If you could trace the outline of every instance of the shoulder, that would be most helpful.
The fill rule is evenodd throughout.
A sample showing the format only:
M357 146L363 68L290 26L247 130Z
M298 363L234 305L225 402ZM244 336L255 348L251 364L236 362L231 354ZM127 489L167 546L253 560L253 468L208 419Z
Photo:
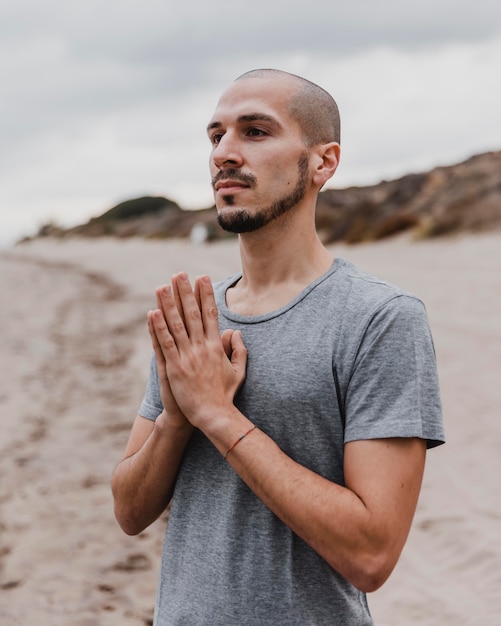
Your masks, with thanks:
M408 295L413 296L413 294L390 282L384 279L359 268L352 263L338 257L338 271L342 279L349 285L354 296L375 300L385 300L400 295Z
M394 345L399 342L412 341L412 336L420 341L429 339L430 333L426 310L423 301L412 293L393 284L358 268L340 258L336 275L337 290L331 286L331 299L339 299L336 320L337 355L344 355L343 359L350 369L359 357L372 347L384 345Z
M347 314L369 319L382 310L404 312L408 315L415 313L419 315L424 311L424 304L418 296L388 281L364 271L344 259L338 259L339 267L337 280L344 284L344 290Z

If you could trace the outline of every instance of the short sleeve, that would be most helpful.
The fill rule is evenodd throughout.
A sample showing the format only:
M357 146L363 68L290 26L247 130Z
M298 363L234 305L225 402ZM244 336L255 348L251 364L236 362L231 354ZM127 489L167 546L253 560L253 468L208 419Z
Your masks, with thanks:
M148 381L146 387L144 396L138 412L139 415L151 420L155 420L163 410L163 406L160 393L160 387L155 356L153 353L150 363L150 368Z
M445 442L435 352L424 304L419 299L408 295L400 295L393 298L378 309L371 318L363 334L354 363L347 389L345 402L346 416L345 441L395 437L416 437L426 439L429 448Z

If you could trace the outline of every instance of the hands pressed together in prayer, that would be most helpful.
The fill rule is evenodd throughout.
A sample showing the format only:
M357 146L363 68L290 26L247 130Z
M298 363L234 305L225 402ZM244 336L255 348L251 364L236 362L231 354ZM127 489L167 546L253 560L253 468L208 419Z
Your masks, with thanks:
M162 399L167 419L183 426L186 419L194 426L205 432L210 431L218 419L225 420L233 408L234 396L245 379L247 354L240 331L226 330L221 336L219 330L218 313L211 281L207 275L196 278L193 289L186 273L180 273L173 276L171 285L165 285L156 289L157 309L148 312L148 326L156 358Z

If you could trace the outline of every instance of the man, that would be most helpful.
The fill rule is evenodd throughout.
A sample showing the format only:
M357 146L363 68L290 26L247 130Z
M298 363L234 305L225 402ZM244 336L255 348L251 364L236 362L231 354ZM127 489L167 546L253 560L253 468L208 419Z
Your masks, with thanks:
M218 217L222 227L239 234L242 272L212 287L209 277L198 277L193 288L184 272L156 291L158 308L147 315L155 354L146 393L123 458L113 473L116 517L127 534L139 533L160 515L172 498L155 612L155 625L372 625L365 594L380 587L394 568L408 535L421 486L426 448L442 443L443 436L434 351L424 308L418 299L331 256L314 231L317 192L335 172L339 161L339 118L335 102L323 89L301 78L274 70L254 70L237 79L222 96L207 129L212 147L210 165Z

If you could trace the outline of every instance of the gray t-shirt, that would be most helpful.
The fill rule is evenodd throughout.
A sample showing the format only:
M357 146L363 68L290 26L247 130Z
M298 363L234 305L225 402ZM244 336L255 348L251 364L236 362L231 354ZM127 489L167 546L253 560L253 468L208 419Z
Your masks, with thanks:
M429 448L444 441L434 348L423 303L414 296L361 271L342 259L335 260L330 270L302 291L291 303L269 314L242 317L226 308L225 291L241 277L237 274L215 286L221 329L241 329L248 352L247 377L235 400L236 406L294 460L331 481L343 485L343 448L347 441L393 437L419 437L427 440ZM177 479L164 546L155 614L155 626L326 626L363 626L373 624L364 594L351 585L282 522L251 491L201 432L195 430L187 447ZM155 359L139 414L154 420L162 410Z

